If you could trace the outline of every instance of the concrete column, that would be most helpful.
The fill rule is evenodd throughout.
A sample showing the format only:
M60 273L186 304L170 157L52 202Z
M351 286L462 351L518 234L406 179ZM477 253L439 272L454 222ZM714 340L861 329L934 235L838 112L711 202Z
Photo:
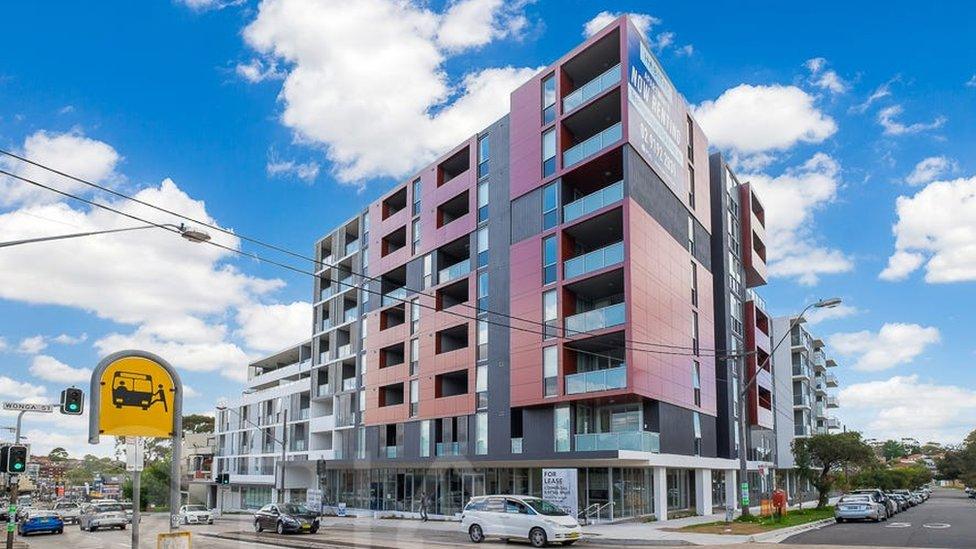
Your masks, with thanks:
M662 467L657 467L653 469L653 488L654 494L655 516L658 521L667 521L667 483L666 468Z
M712 471L709 469L695 469L696 508L696 512L701 516L707 516L712 514Z
M739 499L738 497L739 493L737 477L737 470L725 470L726 502L727 506L733 509L739 509Z

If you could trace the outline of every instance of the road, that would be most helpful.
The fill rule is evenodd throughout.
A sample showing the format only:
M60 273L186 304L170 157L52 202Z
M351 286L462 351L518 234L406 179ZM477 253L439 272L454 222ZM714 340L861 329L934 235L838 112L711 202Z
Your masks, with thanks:
M836 524L799 534L786 539L784 543L803 545L814 545L883 546L921 548L971 549L976 547L976 501L969 499L959 490L936 488L928 501L894 516L885 523L852 523Z

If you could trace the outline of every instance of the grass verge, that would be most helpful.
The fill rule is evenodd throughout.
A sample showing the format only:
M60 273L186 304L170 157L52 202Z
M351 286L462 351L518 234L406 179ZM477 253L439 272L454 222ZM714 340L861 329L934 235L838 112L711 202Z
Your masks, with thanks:
M762 517L754 515L736 518L731 524L721 521L699 524L671 530L672 531L713 534L740 535L751 535L808 523L834 517L834 509L831 505L820 509L814 508L799 510L792 510L782 517Z

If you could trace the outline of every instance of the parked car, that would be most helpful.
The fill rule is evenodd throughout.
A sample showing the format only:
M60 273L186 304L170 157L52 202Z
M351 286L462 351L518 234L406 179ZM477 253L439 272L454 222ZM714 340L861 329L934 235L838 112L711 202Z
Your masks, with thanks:
M52 510L58 514L62 519L66 523L74 524L78 523L81 508L76 502L56 502L54 505Z
M35 510L29 512L17 525L18 535L25 536L36 533L45 533L63 534L64 522L60 516L54 511L50 510Z
M899 511L897 503L891 499L891 497L881 489L860 489L850 492L851 495L869 495L877 502L882 503L885 507L887 516L893 515Z
M897 489L891 491L894 493L903 495L908 501L911 506L917 506L921 501L908 490L906 489Z
M79 526L81 530L86 530L90 532L94 532L101 528L108 528L112 529L117 528L124 530L128 523L123 507L118 503L96 503L83 506L79 518Z
M911 506L907 499L904 495L900 494L890 493L889 497L896 502L898 506L899 512L906 510Z
M214 518L212 512L202 505L183 505L179 511L179 517L180 523L185 525L192 524L214 524Z
M885 504L876 500L867 494L850 494L842 497L837 503L835 507L835 519L838 523L845 522L849 520L872 520L876 522L887 520L887 512Z
M292 503L282 503L280 504L268 504L263 507L255 514L254 523L254 531L260 532L266 529L273 530L279 534L307 532L305 533L317 533L320 524L318 514L301 505Z
M461 523L472 542L479 543L488 537L506 539L526 539L535 547L543 547L552 542L559 542L565 545L571 545L580 539L582 534L581 528L575 517L569 515L556 505L538 497L496 495L475 497L471 499L462 512Z

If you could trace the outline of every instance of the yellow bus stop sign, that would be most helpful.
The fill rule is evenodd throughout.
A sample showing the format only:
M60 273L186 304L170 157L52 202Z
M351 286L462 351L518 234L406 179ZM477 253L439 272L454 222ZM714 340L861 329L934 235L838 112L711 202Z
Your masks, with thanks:
M175 400L177 388L168 369L157 361L145 356L119 356L110 362L98 375L98 435L104 435L167 438L173 436Z

